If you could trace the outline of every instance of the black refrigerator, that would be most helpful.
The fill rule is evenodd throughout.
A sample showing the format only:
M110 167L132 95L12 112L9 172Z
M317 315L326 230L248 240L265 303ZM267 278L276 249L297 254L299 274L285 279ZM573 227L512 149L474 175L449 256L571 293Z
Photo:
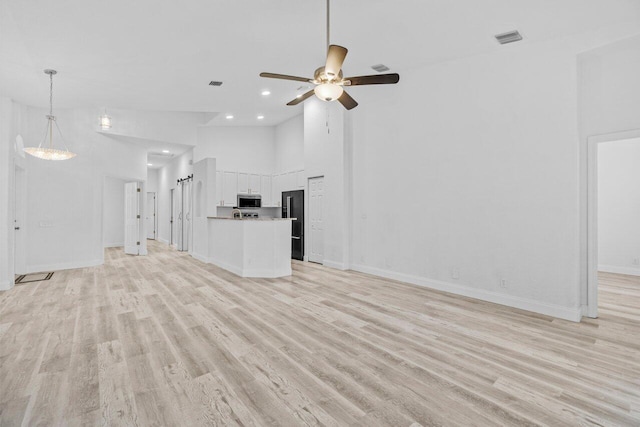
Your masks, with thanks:
M296 218L292 222L291 247L292 249L292 259L303 260L304 252L304 190L299 190L295 191L290 191L282 192L282 218Z

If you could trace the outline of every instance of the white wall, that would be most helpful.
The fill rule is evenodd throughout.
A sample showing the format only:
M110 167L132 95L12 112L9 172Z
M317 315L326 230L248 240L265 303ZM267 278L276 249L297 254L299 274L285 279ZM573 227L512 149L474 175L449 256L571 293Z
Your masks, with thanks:
M579 86L578 111L580 136L581 196L580 214L581 237L580 267L581 277L581 301L583 305L587 303L587 282L588 272L587 249L587 202L588 198L587 175L587 148L589 137L601 138L613 134L630 131L640 131L640 96L640 81L637 77L640 73L640 34L632 37L627 37L614 43L609 43L597 48L585 52L578 56Z
M207 158L216 158L218 170L248 172L269 174L273 173L275 162L275 127L221 127L203 126L197 128L198 142L193 151L194 162Z
M290 119L280 124L275 127L275 163L273 173L277 174L304 169L304 151L305 147L304 140L304 116L301 114Z
M569 45L557 40L552 43L524 44L498 52L401 72L399 85L370 88L351 88L350 92L361 104L351 115L353 122L353 163L352 268L574 320L579 318L578 136L576 118L576 53ZM460 274L458 279L452 278L454 270Z
M350 121L345 118L347 114L340 104L323 102L313 97L304 103L304 162L306 179L324 175L324 265L340 269L347 269L349 265L349 232L351 195L350 190L351 162L349 153L351 149L350 130ZM305 196L306 203L305 218L309 216L308 203L308 187ZM310 236L309 221L305 221L305 235ZM310 241L308 237L305 242L305 253L309 253Z
M127 181L117 178L105 177L104 182L103 207L103 247L117 247L124 246L125 223L124 218L124 186Z
M146 151L141 147L116 141L95 132L96 117L93 110L87 109L53 111L70 150L77 153L77 157L70 160L58 162L46 161L29 156L25 159L27 179L26 258L28 271L40 271L79 267L100 264L103 259L102 217L104 177L108 176L143 182L146 178ZM27 108L22 131L26 146L40 144L46 123L45 109Z
M625 274L640 275L640 167L640 139L602 143L598 145L598 256L599 270L604 271Z
M159 184L159 173L160 169L154 169L148 168L147 173L147 192L158 192Z

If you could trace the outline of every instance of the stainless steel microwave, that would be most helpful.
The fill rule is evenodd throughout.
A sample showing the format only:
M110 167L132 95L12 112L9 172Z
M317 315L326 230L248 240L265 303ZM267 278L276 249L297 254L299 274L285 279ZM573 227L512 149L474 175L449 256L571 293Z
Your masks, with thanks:
M261 208L261 195L257 194L237 194L237 208Z

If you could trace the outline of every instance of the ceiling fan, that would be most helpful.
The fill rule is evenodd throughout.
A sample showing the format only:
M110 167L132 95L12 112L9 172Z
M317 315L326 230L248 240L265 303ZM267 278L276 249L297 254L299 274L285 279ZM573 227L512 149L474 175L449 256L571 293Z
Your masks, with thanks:
M288 103L289 106L297 105L315 94L319 98L328 102L337 100L349 111L359 104L344 90L344 86L350 86L384 84L396 84L399 80L398 73L361 76L343 78L342 66L348 51L345 47L330 44L330 0L327 0L327 57L325 65L316 69L313 78L308 78L264 72L259 74L262 77L305 82L314 84L315 88L297 97Z

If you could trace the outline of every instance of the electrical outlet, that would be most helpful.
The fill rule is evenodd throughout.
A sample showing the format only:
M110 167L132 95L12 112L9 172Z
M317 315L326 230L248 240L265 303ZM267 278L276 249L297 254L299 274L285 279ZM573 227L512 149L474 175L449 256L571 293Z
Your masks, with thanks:
M507 286L507 280L503 278L500 281L500 286L501 288L505 288L506 290Z
M459 268L455 266L451 268L451 277L454 279L459 279L460 275Z

